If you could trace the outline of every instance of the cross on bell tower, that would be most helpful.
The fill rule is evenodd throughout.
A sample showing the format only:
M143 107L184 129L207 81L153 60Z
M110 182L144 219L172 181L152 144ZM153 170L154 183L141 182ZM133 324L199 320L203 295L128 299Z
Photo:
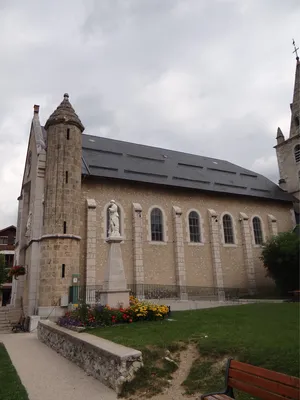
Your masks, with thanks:
M298 53L299 47L297 47L294 39L293 38L293 43L292 41L294 48L293 54L294 52L296 56L296 60L299 61L299 58Z

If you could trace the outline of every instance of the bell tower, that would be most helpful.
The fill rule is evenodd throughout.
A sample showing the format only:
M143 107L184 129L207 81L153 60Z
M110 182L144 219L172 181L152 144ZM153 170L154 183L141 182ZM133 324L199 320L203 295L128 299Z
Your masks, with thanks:
M290 105L291 115L291 119L289 136L286 140L280 128L277 131L277 145L275 146L280 176L279 185L282 189L293 195L296 198L294 204L296 219L299 218L300 184L300 63L298 53L297 54L298 49L293 41L294 48L295 48L294 52L296 55L296 67L293 100Z
M69 288L72 284L72 275L80 272L80 210L81 188L82 140L82 134L84 127L69 101L69 94L64 94L63 100L47 121L45 125L47 137L44 207L43 234L41 244L40 290L39 297L39 315L47 315L49 310L56 306L60 306L62 298L68 295Z

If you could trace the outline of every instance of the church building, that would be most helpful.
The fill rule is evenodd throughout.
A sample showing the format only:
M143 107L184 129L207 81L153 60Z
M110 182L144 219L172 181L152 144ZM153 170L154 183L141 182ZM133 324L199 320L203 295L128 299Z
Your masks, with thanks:
M188 299L194 293L212 293L215 289L220 300L225 299L226 290L237 288L253 294L260 288L272 285L260 260L262 245L267 238L278 233L292 230L295 225L295 212L299 199L300 146L299 141L300 97L300 66L297 60L290 135L287 140L278 129L276 148L280 173L280 187L263 176L227 161L206 157L84 134L84 126L71 104L68 93L43 126L39 119L39 106L35 105L30 132L26 162L19 200L16 242L16 264L26 267L26 274L13 281L12 303L18 305L21 297L29 315L59 315L72 299L72 287L81 287L95 299L96 290L102 288L105 268L108 258L109 207L114 203L121 239L121 248L127 285L141 297L149 297L145 291L155 287L167 296L169 291L182 300Z

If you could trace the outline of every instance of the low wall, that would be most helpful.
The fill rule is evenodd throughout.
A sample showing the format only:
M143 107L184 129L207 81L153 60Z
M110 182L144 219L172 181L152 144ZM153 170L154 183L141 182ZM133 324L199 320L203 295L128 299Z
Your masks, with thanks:
M61 327L48 320L38 322L38 339L47 345L63 356L76 364L83 369L88 374L99 380L107 386L113 389L119 394L122 389L123 383L130 381L134 378L136 371L143 365L141 352L86 333L77 333Z

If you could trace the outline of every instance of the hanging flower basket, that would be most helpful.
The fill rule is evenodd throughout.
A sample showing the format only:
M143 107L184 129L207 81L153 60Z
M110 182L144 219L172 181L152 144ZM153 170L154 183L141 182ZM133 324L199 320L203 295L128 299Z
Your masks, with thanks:
M14 277L17 281L18 277L26 274L26 271L24 266L13 266L10 270L8 274L9 277Z

